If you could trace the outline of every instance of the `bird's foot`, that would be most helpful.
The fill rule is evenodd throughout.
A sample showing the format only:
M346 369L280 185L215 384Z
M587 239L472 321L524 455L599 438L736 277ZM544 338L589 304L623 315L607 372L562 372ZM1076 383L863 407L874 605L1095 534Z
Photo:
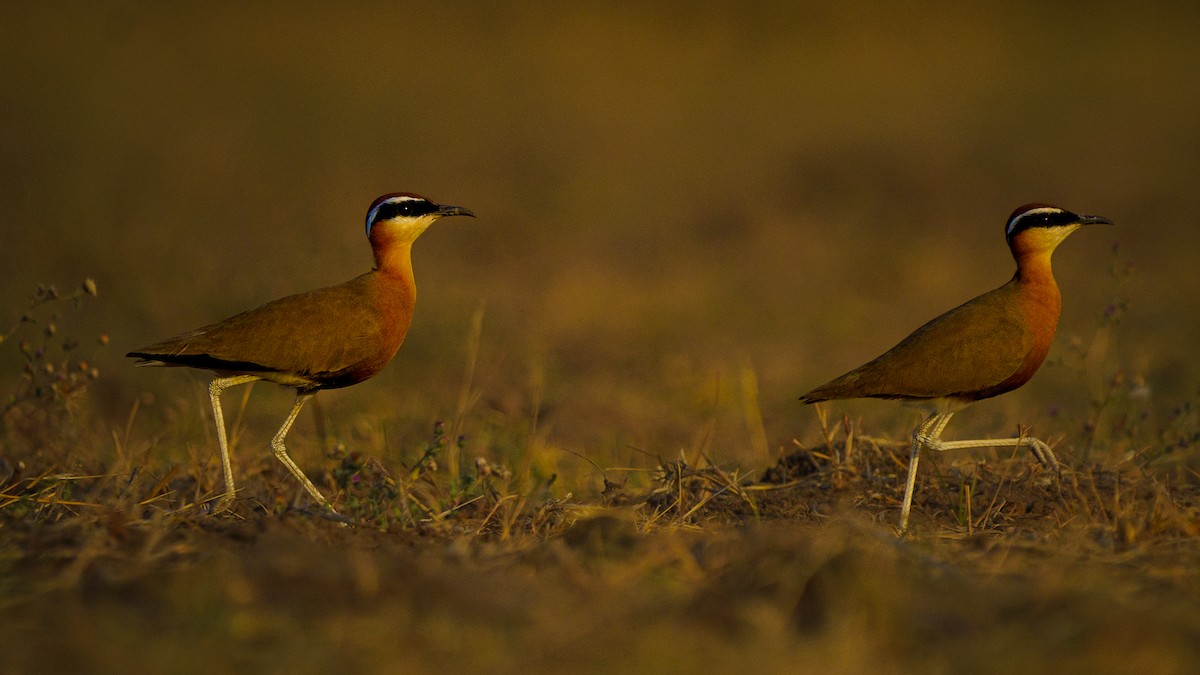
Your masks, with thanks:
M1034 438L1030 438L1029 443L1030 451L1039 462L1046 468L1058 474L1061 474L1061 466L1049 445L1039 439Z
M215 500L208 502L206 506L206 512L209 514L217 514L227 512L232 506L234 499L234 494L229 491Z
M357 521L341 514L328 505L324 507L320 508L318 512L313 515L338 523L342 527L353 527L357 525Z
M920 447L924 447L931 451L940 452L944 450L944 442L939 438L930 434L918 431L913 434L914 442Z

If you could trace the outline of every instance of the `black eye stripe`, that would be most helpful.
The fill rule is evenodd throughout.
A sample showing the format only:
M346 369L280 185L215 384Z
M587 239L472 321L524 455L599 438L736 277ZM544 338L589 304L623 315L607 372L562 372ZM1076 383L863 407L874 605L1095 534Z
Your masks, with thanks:
M437 211L436 205L424 200L405 199L395 201L385 202L378 207L375 215L374 222L400 217L417 217Z
M1011 222L1007 229L1006 235L1010 237L1022 231L1035 228L1047 228L1067 225L1079 221L1079 216L1069 211L1055 209L1057 210L1032 213L1024 213Z
M1024 229L1029 227L1048 226L1061 223L1069 222L1071 219L1071 215L1064 212L1051 212L1047 213L1030 214L1021 217L1016 224L1019 228Z

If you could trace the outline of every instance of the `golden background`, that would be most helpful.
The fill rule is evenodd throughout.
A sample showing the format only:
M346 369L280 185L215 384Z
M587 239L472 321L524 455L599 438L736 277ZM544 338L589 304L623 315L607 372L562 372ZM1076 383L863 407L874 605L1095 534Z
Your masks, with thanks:
M92 357L101 373L91 405L114 425L123 425L135 398L144 397L138 428L155 433L162 420L198 418L188 433L202 430L203 376L132 370L122 353L281 296L350 279L370 266L362 218L376 195L402 189L473 209L479 219L443 221L413 251L420 297L413 327L395 362L371 384L321 396L335 434L387 424L392 440L424 437L432 420L458 416L482 453L506 427L605 461L635 461L628 447L662 455L706 443L720 460L765 460L760 452L813 436L815 417L795 400L800 393L878 354L934 315L1007 280L1013 269L1001 232L1009 211L1024 202L1043 201L1115 219L1117 227L1081 230L1055 256L1065 309L1051 362L1026 389L959 417L954 433L1009 431L1021 421L1043 434L1071 433L1098 386L1116 373L1146 380L1150 410L1167 410L1196 394L1197 297L1195 259L1200 247L1200 11L1194 3L966 3L563 3L281 3L48 3L0 8L0 129L0 305L12 322L39 281L67 287L93 276L101 295L70 320L77 334L108 332L112 342ZM916 416L876 402L838 404L881 432L906 433ZM268 434L289 403L283 391L250 408ZM1114 330L1098 317L1122 297L1129 302ZM482 318L477 350L468 347L475 315ZM1135 267L1125 283L1111 268Z

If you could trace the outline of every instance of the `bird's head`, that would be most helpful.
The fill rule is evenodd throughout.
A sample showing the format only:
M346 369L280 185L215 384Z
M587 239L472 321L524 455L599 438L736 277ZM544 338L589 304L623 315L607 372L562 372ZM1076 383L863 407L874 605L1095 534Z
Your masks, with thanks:
M1006 225L1006 239L1011 249L1018 260L1027 255L1052 252L1066 237L1083 225L1098 224L1112 224L1111 220L1102 216L1082 215L1048 204L1034 203L1019 207L1010 216Z
M410 193L390 193L379 197L371 205L366 216L366 232L373 245L397 242L412 242L438 219L449 216L474 216L473 212L463 207L437 204L421 196Z

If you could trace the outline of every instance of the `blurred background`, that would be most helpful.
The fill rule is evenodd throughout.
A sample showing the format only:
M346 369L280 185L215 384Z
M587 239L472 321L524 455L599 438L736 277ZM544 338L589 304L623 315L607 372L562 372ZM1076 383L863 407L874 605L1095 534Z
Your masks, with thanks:
M801 393L879 354L929 318L1007 280L1014 269L1002 235L1006 217L1016 206L1035 200L1111 217L1118 226L1080 230L1055 255L1065 309L1050 362L1028 387L960 414L948 437L1015 432L1018 421L1073 443L1096 402L1122 385L1149 418L1166 416L1197 394L1196 252L1200 249L1200 7L1191 2L962 4L809 2L401 3L48 3L6 3L0 10L0 330L16 324L39 282L70 289L91 276L100 296L59 319L58 332L84 343L97 374L87 406L89 426L144 438L157 456L210 447L204 373L132 369L124 352L288 294L345 281L371 267L362 218L376 195L402 189L475 210L479 218L445 220L424 235L413 252L420 298L408 340L389 369L368 384L319 396L331 437L386 459L410 458L437 419L451 420L475 455L537 445L549 471L596 473L567 449L607 466L654 464L653 458L703 450L716 461L766 465L781 448L818 439L816 415L795 400ZM883 401L833 405L876 435L906 435L919 414ZM290 404L291 392L259 384L246 417L251 442L264 446ZM307 414L289 441L303 464L320 450ZM0 346L0 387L14 387L21 358L12 343Z

